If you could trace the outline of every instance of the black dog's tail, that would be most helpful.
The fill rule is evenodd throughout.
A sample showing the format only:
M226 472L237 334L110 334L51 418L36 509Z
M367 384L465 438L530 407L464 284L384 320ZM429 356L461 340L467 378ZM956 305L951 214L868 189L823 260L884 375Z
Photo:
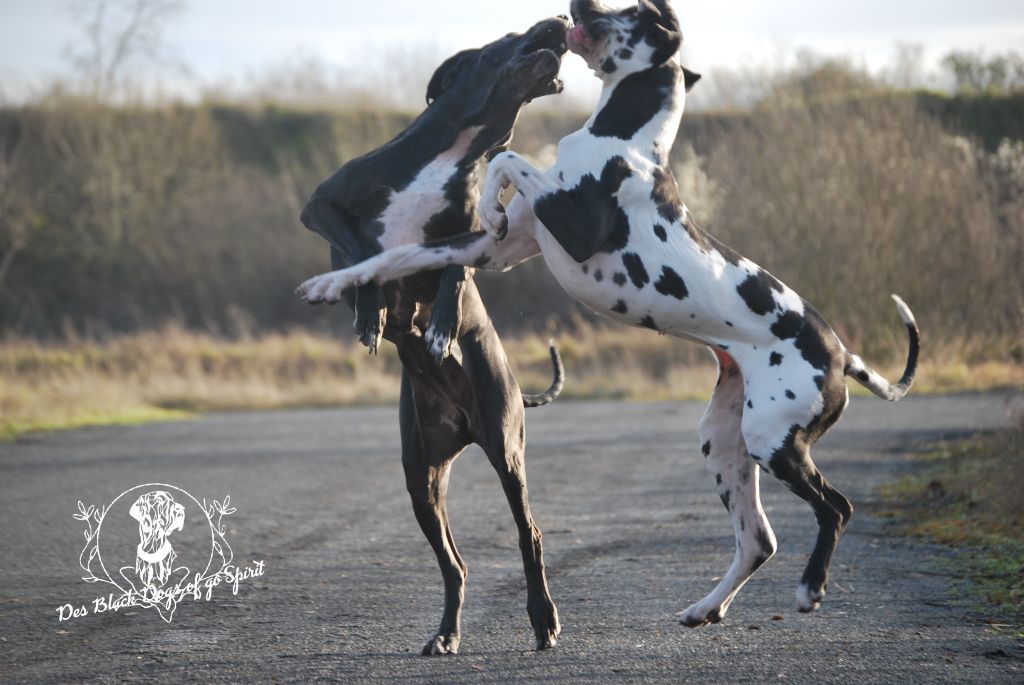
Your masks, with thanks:
M522 395L524 407L529 408L542 406L550 403L558 397L562 390L564 385L564 367L557 348L553 340L549 344L549 350L553 367L553 381L549 387L545 392L537 394L528 394L524 393Z
M903 300L893 293L892 297L895 302L902 320L907 329L909 340L909 347L908 356L904 372L898 383L893 384L865 364L861 358L851 353L850 358L844 372L859 382L877 396L888 401L898 401L906 395L912 384L916 373L919 351L919 330L912 312Z

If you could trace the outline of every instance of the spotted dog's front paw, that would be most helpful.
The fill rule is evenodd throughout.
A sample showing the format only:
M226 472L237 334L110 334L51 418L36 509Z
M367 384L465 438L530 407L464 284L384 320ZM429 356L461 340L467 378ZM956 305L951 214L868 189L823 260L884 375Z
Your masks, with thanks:
M496 241L502 240L506 237L508 228L508 221L504 207L501 202L501 194L510 182L504 167L507 163L509 153L500 153L489 164L487 177L478 207L478 211L483 229Z
M342 291L350 287L363 284L357 280L351 269L346 269L326 273L310 278L296 288L295 293L299 295L302 300L310 304L328 303L333 304L340 300Z
M481 220L481 225L491 238L496 241L502 240L506 237L508 229L508 219L504 207L500 201L500 197L496 196L492 203L485 203L483 200L478 208L478 212Z
M684 611L677 614L677 618L681 624L687 627L694 628L713 623L719 623L725 615L727 609L720 605L709 605L702 601L692 605Z
M451 327L444 325L439 325L435 323L431 323L426 332L424 337L429 351L438 365L441 365L447 357L451 356L455 338L455 332Z
M457 634L438 634L433 637L427 642L422 651L422 655L426 656L450 654L457 654L461 637Z

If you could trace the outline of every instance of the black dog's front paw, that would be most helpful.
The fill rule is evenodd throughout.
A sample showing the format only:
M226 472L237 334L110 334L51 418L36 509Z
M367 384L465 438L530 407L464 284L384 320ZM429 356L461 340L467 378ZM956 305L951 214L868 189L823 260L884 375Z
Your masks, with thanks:
M536 640L536 647L538 651L549 649L555 646L561 629L556 606L548 599L528 606L528 611L535 634Z
M368 313L357 311L354 327L361 343L369 349L370 354L376 355L382 338L386 320L386 309L381 309Z
M425 341L429 351L435 361L439 366L443 363L445 359L451 355L455 339L455 335L454 325L432 323L428 328L425 335Z

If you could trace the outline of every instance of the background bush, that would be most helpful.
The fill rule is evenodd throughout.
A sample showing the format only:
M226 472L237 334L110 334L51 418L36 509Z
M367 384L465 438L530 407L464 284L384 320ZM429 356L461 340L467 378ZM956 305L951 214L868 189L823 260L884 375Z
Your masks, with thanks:
M345 308L308 308L291 295L296 283L329 265L326 243L303 229L296 219L309 192L344 161L384 143L411 120L410 114L382 110L306 111L273 105L115 106L93 100L54 95L32 105L0 110L0 335L50 340L161 328L169 324L229 336L280 331L294 327L346 331L350 315ZM796 288L830 320L848 343L866 354L900 357L906 344L887 293L900 292L918 313L929 348L965 358L1020 360L1024 305L1024 94L984 91L948 95L892 90L853 70L829 62L811 71L781 75L754 106L739 111L687 113L671 160L688 206L704 227ZM596 320L563 293L539 259L508 274L477 276L489 307L501 331L538 330ZM586 115L545 108L527 112L516 131L515 148L543 163L550 162L557 139L580 125Z

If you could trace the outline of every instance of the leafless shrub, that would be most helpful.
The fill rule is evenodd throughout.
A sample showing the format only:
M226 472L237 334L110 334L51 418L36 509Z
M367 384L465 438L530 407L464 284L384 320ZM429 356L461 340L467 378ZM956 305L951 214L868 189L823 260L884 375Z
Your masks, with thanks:
M720 211L712 227L728 241L798 289L838 325L848 340L868 350L898 350L899 329L888 306L887 293L901 292L921 316L923 330L966 341L989 334L1011 336L1020 331L1019 285L1010 285L1017 267L1005 250L999 218L999 203L986 180L977 152L969 141L952 138L934 121L916 111L911 100L868 95L843 99L820 98L789 89L781 99L768 100L758 109L750 127L719 142L710 155L708 170L724 193Z

